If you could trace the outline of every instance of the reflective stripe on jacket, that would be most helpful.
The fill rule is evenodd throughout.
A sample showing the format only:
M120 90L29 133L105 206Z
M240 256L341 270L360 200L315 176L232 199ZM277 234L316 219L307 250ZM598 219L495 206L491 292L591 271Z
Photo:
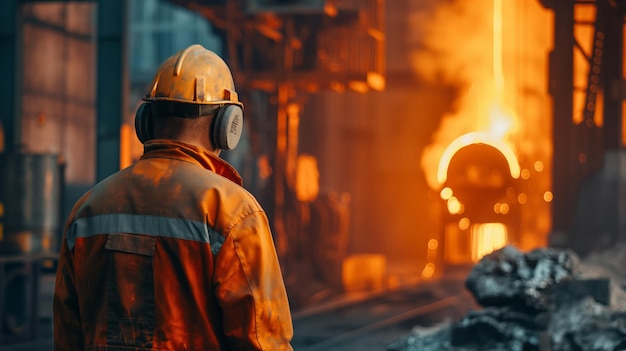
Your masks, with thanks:
M257 201L241 185L241 180L236 171L221 159L188 144L164 140L153 140L145 144L145 153L139 161L102 181L90 190L76 203L68 220L58 266L54 299L54 350L291 350L290 342L293 332L289 306L267 218Z

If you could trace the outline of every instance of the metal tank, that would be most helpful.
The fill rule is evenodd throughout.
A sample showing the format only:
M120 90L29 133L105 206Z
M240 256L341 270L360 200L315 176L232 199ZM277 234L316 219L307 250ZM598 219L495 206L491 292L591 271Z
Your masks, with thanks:
M61 167L57 154L41 154L18 152L0 153L0 254L46 253L57 251L61 203L60 199L62 182Z

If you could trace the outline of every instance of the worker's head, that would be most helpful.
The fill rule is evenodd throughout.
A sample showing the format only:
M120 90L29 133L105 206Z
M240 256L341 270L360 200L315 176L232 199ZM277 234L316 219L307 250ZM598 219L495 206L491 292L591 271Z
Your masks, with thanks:
M243 128L243 105L238 99L230 69L219 56L199 45L192 45L169 58L160 66L144 99L144 103L137 110L135 121L137 136L142 143L154 138L178 139L182 141L195 141L199 138L207 137L213 150L229 150L235 148L240 139Z

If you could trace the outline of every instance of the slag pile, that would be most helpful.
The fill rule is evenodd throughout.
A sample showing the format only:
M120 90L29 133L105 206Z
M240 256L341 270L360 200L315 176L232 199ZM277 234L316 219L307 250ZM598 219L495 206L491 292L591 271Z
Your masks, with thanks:
M466 280L466 286L483 309L467 313L462 319L428 334L416 334L388 345L387 351L444 351L448 350L463 351L477 350L528 351L534 350L543 351L609 351L626 350L626 294L621 282L617 281L599 265L587 266L571 251L552 249L538 249L524 254L512 246L508 246L484 257L472 270ZM624 255L626 261L626 249Z

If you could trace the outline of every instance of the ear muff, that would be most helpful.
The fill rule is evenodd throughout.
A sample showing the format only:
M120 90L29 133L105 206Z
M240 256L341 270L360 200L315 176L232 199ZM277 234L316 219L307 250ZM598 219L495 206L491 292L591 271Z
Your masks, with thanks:
M217 148L225 150L231 150L236 147L241 137L243 130L243 111L239 105L227 105L219 109L215 117L212 127L212 139Z
M136 112L135 121L135 128L136 134L140 142L144 143L154 138L154 134L153 129L151 111L151 103L146 102L141 104Z

